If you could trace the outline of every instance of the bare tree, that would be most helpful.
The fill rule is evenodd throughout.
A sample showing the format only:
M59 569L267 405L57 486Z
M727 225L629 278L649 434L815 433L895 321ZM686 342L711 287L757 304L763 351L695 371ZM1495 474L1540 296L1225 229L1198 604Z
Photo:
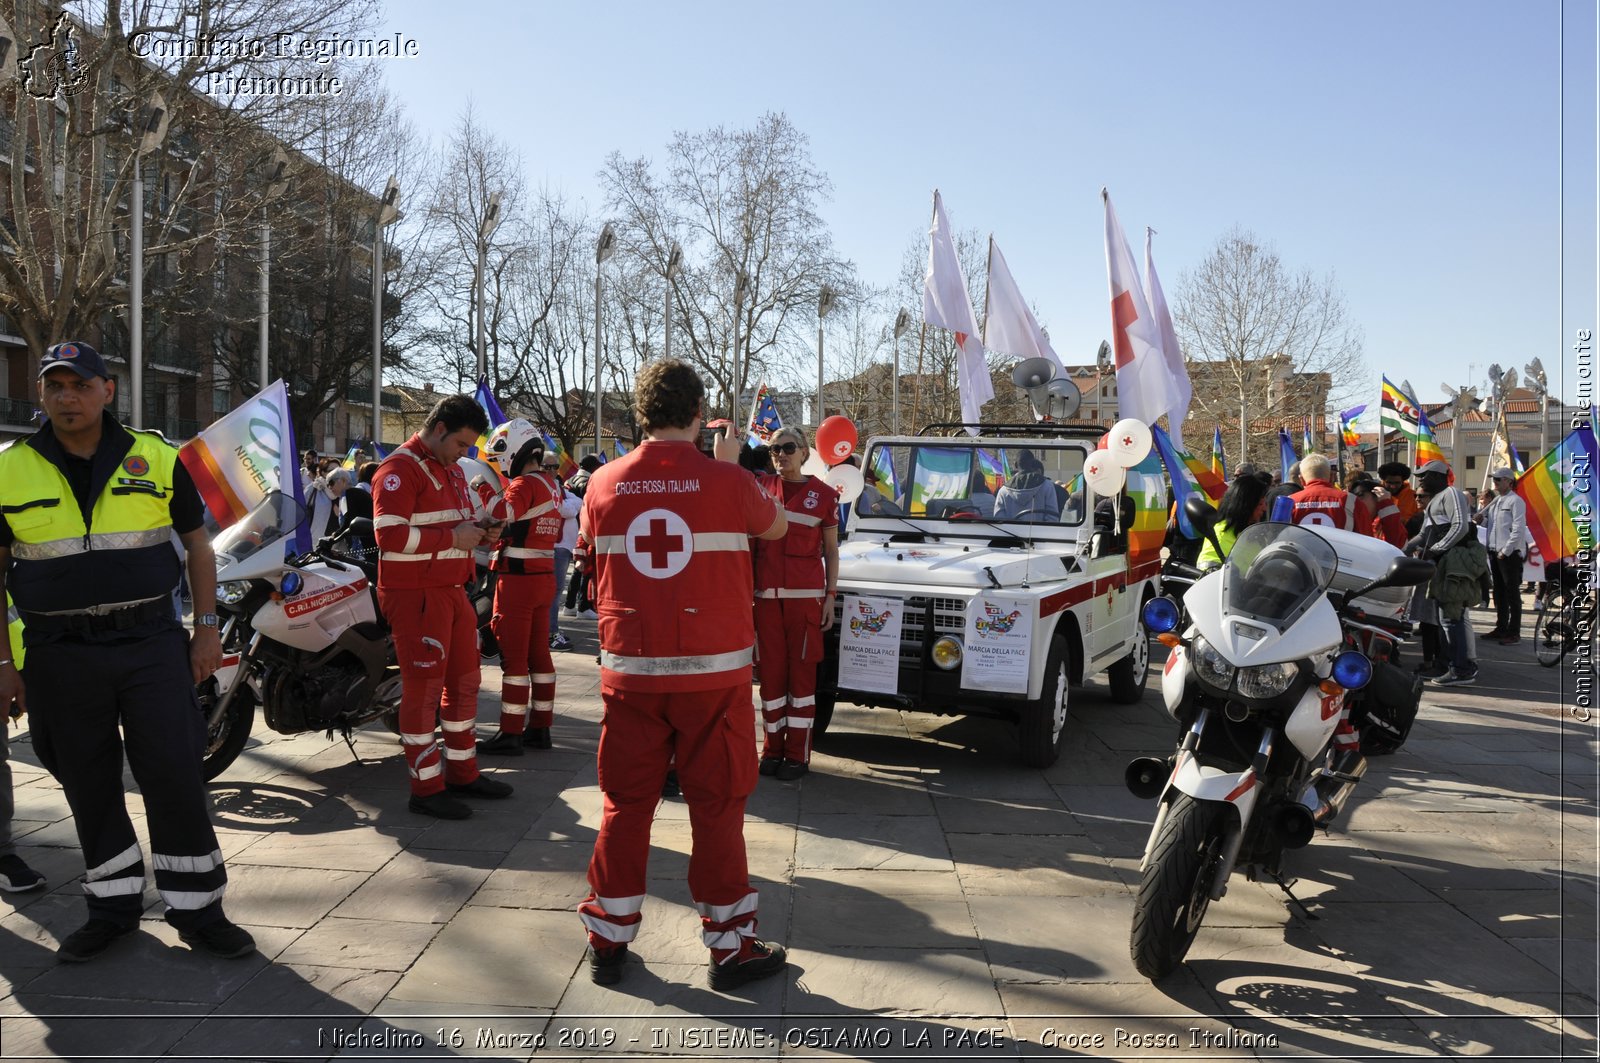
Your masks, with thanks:
M369 23L370 0L84 0L66 7L43 0L16 0L11 11L21 65L19 82L0 98L0 136L13 163L0 187L0 308L35 355L60 338L116 332L128 302L127 267L130 181L141 159L147 170L145 267L151 272L152 343L160 347L165 322L209 293L211 258L260 204L243 191L244 170L268 154L270 138L295 127L295 118L341 71L306 51L194 48L196 41L329 39ZM165 145L142 156L138 148L157 97L170 123ZM286 82L306 91L281 91Z
M781 113L766 114L750 129L715 128L701 133L677 133L668 146L664 169L658 172L647 159L611 154L600 173L617 226L620 251L665 278L667 258L674 243L681 244L686 259L673 284L674 333L688 342L673 346L719 384L723 409L753 380L768 372L786 338L797 343L813 325L815 300L823 283L843 290L853 267L838 257L817 207L832 189L829 180L812 162L806 137ZM748 278L738 326L740 354L738 380L733 379L734 281L741 272Z
M1194 392L1191 419L1238 429L1241 463L1251 455L1276 454L1273 441L1279 424L1298 424L1301 418L1323 419L1330 404L1341 403L1340 389L1364 378L1361 329L1351 320L1343 297L1332 276L1317 278L1308 271L1291 272L1272 247L1238 227L1222 236L1201 265L1181 278L1174 302L1175 325L1189 363Z

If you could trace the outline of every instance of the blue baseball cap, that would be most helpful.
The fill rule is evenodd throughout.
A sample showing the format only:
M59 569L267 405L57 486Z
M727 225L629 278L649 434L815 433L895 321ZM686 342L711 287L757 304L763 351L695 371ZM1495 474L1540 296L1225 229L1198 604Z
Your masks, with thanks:
M56 368L69 368L85 379L97 377L109 379L109 374L101 355L90 345L75 340L54 345L46 351L38 374L40 378Z

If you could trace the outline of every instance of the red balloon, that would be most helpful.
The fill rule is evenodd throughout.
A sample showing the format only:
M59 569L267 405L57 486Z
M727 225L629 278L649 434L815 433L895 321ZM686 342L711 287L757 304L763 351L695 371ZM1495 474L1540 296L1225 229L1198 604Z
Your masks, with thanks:
M852 421L841 415L833 415L823 420L816 431L816 449L830 466L838 464L846 460L854 450L858 441L857 431Z

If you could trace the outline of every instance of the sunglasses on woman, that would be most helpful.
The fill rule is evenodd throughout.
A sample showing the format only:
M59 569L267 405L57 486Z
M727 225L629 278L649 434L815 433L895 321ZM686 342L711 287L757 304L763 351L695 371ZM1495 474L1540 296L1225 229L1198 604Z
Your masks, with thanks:
M786 442L788 443L775 444L770 447L770 452L778 454L791 455L795 453L800 449L801 445L794 442Z

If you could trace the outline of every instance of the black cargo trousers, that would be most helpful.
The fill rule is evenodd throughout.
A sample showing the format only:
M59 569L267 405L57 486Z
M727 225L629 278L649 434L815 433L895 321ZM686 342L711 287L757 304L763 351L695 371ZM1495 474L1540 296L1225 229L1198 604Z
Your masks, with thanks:
M84 885L90 916L131 927L144 909L145 860L127 811L123 780L123 752L145 803L156 887L167 908L167 920L180 930L195 929L222 917L222 897L227 876L209 813L209 798L201 773L206 729L193 685L185 631L177 627L122 642L85 641L68 636L29 647L24 679L33 744L42 764L61 784L74 818L86 868Z

